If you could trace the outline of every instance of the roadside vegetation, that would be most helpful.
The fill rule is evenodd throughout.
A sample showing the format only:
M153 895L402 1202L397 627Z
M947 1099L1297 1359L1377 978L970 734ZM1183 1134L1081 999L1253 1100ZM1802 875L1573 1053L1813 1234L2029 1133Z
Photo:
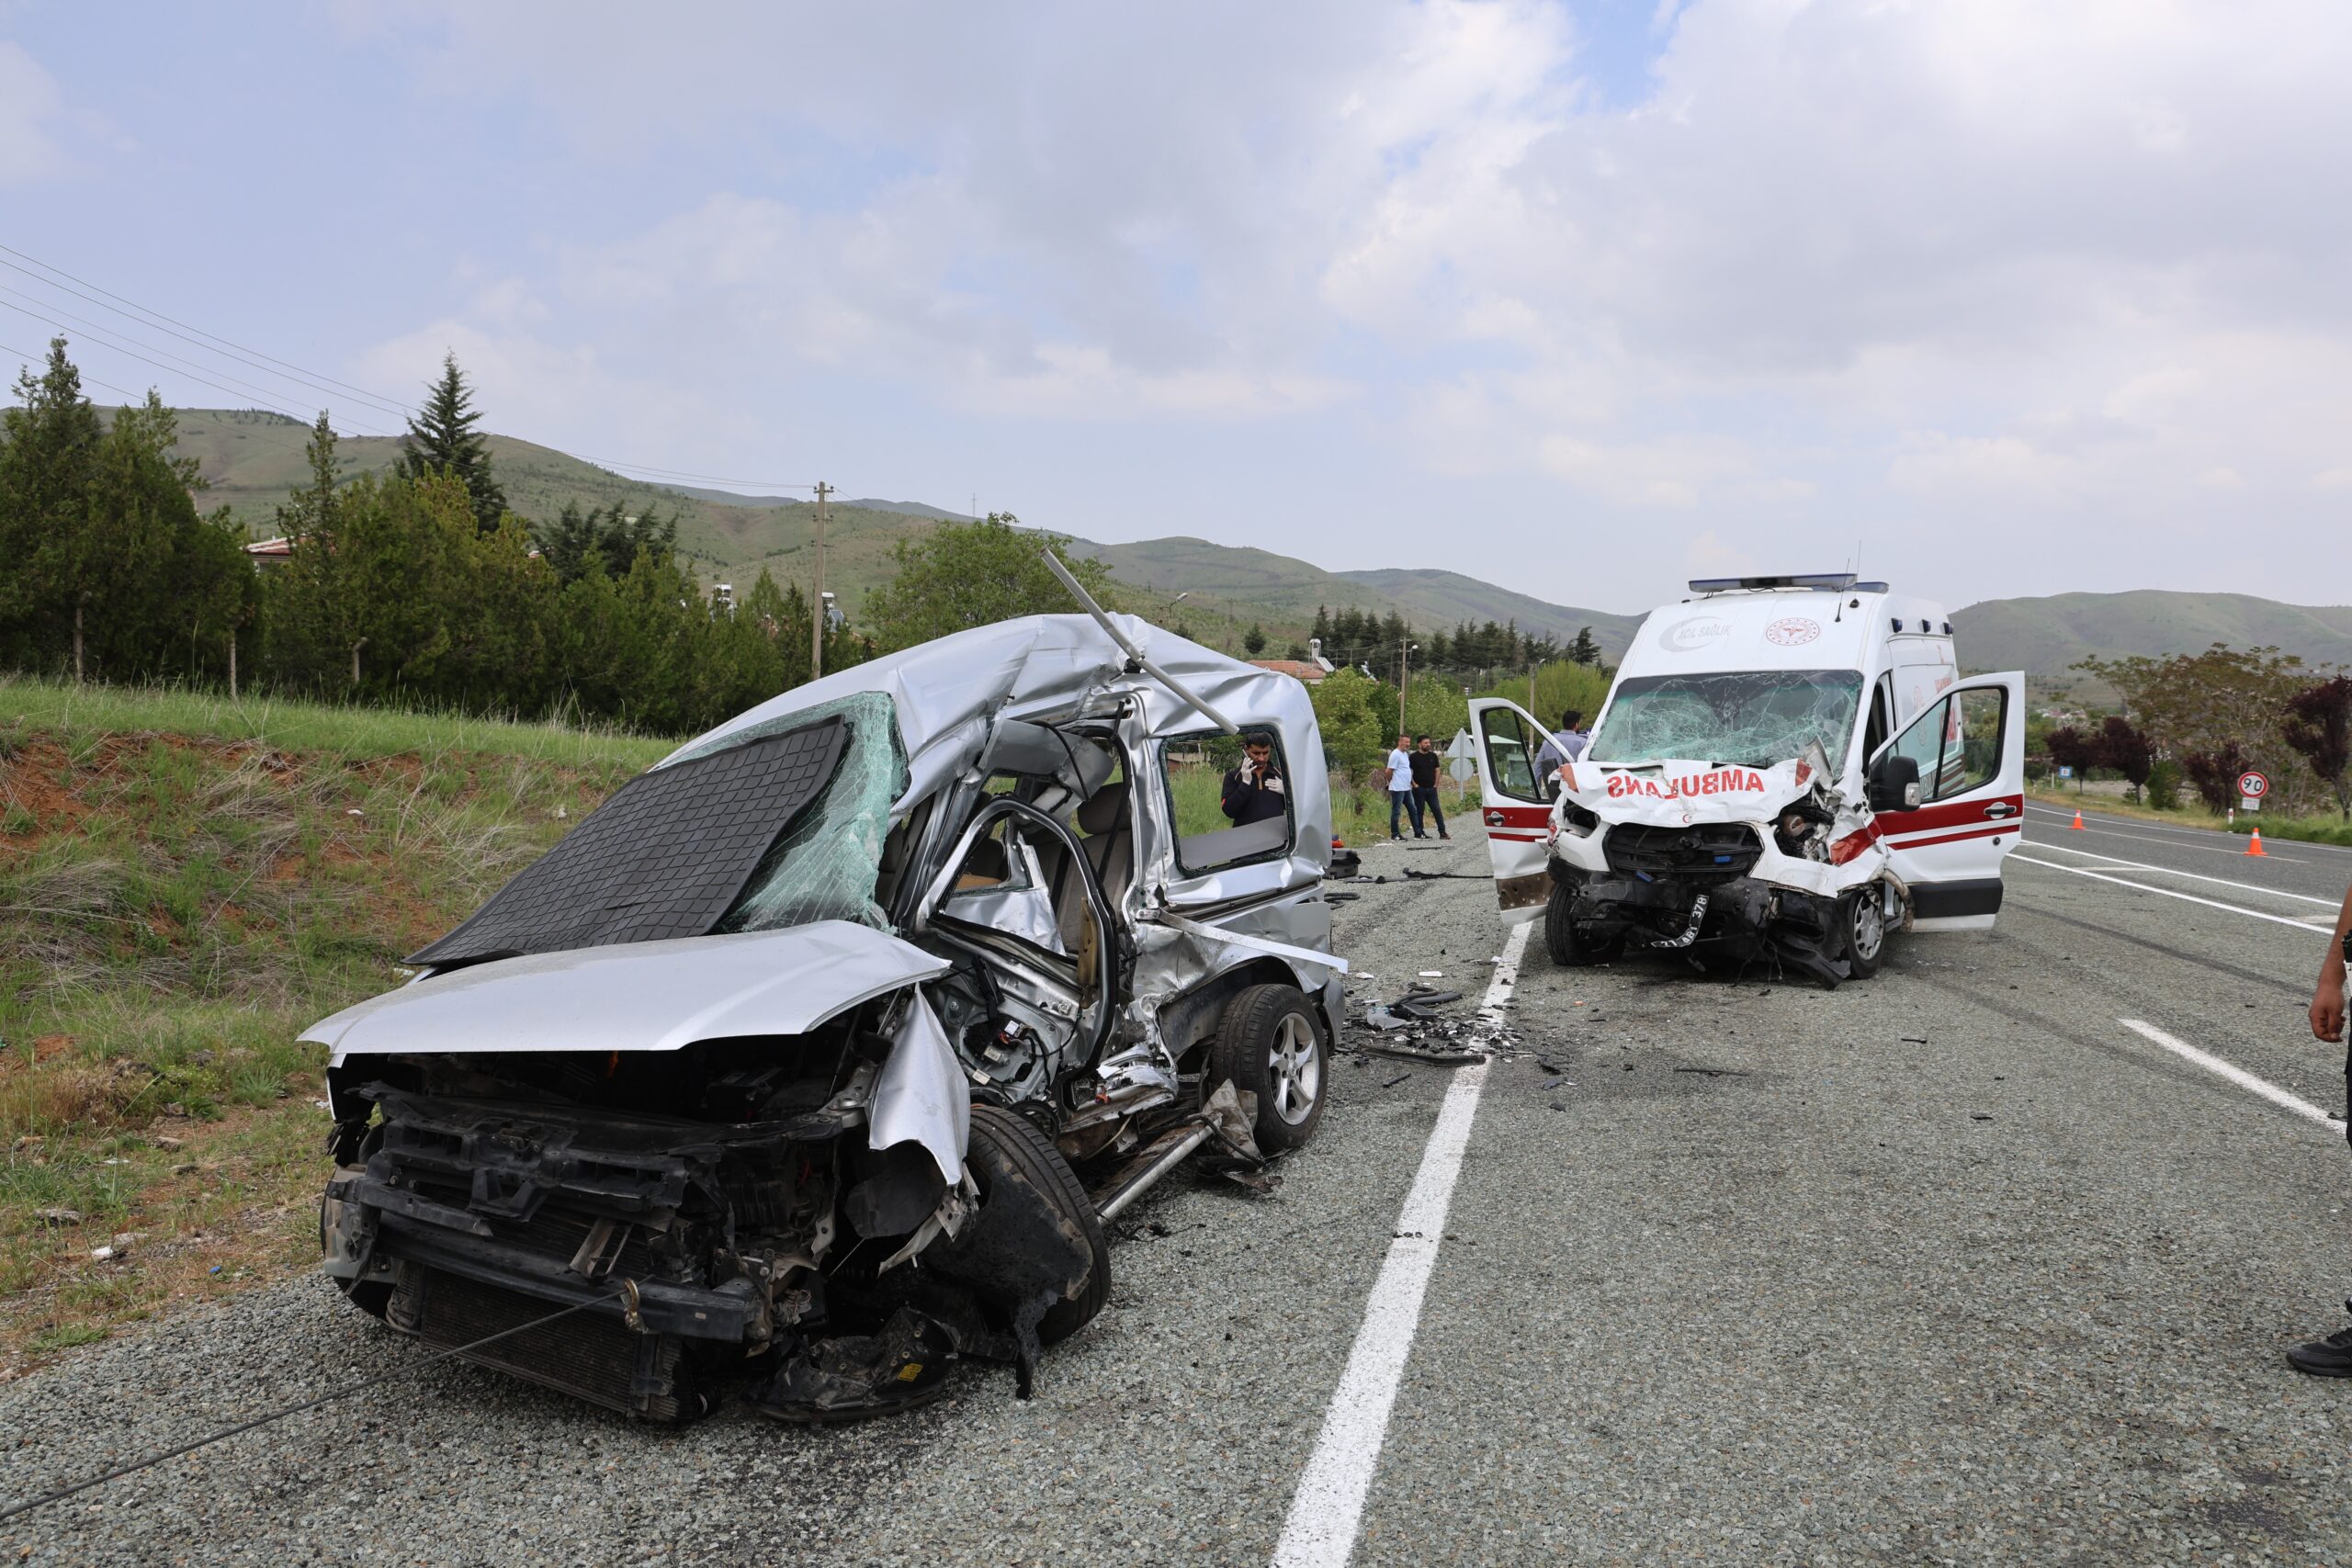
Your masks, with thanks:
M446 930L616 787L666 750L662 742L476 719L280 703L241 706L203 695L0 680L0 1376L177 1301L220 1293L312 1263L324 1053L295 1039L311 1021L392 984L400 957Z

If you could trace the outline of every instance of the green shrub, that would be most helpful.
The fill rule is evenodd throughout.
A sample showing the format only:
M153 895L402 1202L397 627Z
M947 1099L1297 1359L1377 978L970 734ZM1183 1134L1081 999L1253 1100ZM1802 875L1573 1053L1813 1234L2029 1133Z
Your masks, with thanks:
M2143 793L2145 804L2158 810L2175 810L2179 808L2184 778L2183 771L2179 764L2170 760L2161 760L2153 765Z

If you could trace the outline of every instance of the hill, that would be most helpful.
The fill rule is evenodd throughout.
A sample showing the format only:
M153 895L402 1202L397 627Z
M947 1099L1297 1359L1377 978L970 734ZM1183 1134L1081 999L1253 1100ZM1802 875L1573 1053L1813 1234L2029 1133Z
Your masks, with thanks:
M1399 613L1421 627L1491 619L1568 637L1588 624L1612 657L1636 619L1553 605L1451 572L1409 570L1338 574L1293 558L1185 537L1114 546L1074 540L1076 550L1105 559L1135 610L1235 651L1247 626L1261 625L1276 651L1307 636L1317 605ZM493 461L514 510L530 518L551 519L567 504L677 512L679 547L708 579L747 585L761 569L807 588L813 574L814 500L763 496L635 480L558 451L505 435L488 436ZM211 486L203 504L226 506L249 528L265 533L294 487L307 481L305 425L259 411L178 410L181 453L198 457ZM868 591L889 575L893 546L959 513L920 502L855 499L829 506L825 584L854 616ZM400 454L396 438L358 436L339 443L342 472L350 475L388 470Z
M1273 551L1180 536L1114 545L1075 540L1076 550L1104 561L1137 612L1236 651L1247 626L1261 625L1276 651L1306 637L1317 606L1398 614L1423 629L1488 619L1567 638L1588 625L1608 658L1621 655L1641 615L1560 605L1453 571L1418 568L1334 572ZM2315 664L2352 663L2352 607L2302 607L2245 595L2137 591L1982 601L1953 615L1963 663L1969 670L2025 669L2041 692L2099 701L2112 696L2069 668L2085 657L2196 651L2217 640L2239 646L2276 645ZM644 483L533 443L492 434L491 452L518 512L550 519L567 503L677 511L680 547L709 580L746 584L764 566L781 581L809 582L816 520L811 500ZM266 529L276 508L305 476L302 424L274 414L246 411L180 410L182 452L198 457L212 486L206 504L226 504L249 526ZM868 590L888 575L892 547L960 513L919 502L867 499L834 503L828 526L827 584L854 616ZM339 447L346 473L388 468L399 452L393 438L354 437ZM1660 583L1658 598L1671 597L1680 584Z
M2251 596L2145 590L1984 601L1954 613L1955 634L1964 667L1972 671L2023 669L2044 693L2068 693L2091 702L2111 701L2114 694L2070 667L2083 659L2196 652L2217 641L2238 647L2276 646L2315 665L2352 664L2352 607L2300 606Z

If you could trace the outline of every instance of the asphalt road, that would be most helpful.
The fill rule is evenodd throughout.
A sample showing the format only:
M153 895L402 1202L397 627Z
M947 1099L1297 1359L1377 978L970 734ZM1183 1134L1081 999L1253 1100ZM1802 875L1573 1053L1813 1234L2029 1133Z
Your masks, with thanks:
M1321 1134L1270 1198L1182 1180L1122 1218L1111 1309L1048 1360L1027 1404L1001 1369L963 1368L951 1402L899 1421L809 1435L732 1409L682 1433L650 1431L469 1368L441 1366L0 1528L0 1551L36 1562L1217 1563L1299 1563L2352 1562L2352 1387L2293 1375L2278 1348L2336 1326L2352 1274L2341 1049L2311 1040L2301 1012L2352 855L2294 844L2250 861L2235 840L2032 812L1996 933L1899 937L1880 976L1834 991L1648 960L1564 972L1531 948L1499 1011L1521 1046L1482 1072L1346 1057ZM14 1496L416 1356L305 1280L99 1348L0 1392L0 1495ZM1340 922L1359 998L1391 995L1430 968L1479 999L1506 949L1485 882L1394 880L1398 869L1484 872L1474 827L1454 844L1374 849ZM2299 1112L2126 1025L2129 1019L2310 1107Z

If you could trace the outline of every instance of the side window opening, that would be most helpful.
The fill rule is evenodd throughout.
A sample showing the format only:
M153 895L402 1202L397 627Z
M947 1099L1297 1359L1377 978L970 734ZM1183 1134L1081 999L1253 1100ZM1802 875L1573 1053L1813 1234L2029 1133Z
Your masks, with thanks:
M1487 767L1487 776L1498 792L1516 798L1536 801L1551 798L1536 778L1534 759L1543 739L1528 735L1528 728L1518 713L1507 708L1492 708L1480 714L1481 742Z
M1176 835L1176 859L1179 871L1190 876L1283 857L1291 851L1295 819L1289 795L1290 767L1277 733L1250 731L1240 737L1207 731L1170 738L1160 743L1167 799ZM1256 758L1246 736L1263 736L1263 759Z
M1922 805L1959 796L1991 783L2000 772L2007 693L1993 689L1980 688L1951 694L1935 701L1894 740L1894 754L1909 758L1917 765Z

